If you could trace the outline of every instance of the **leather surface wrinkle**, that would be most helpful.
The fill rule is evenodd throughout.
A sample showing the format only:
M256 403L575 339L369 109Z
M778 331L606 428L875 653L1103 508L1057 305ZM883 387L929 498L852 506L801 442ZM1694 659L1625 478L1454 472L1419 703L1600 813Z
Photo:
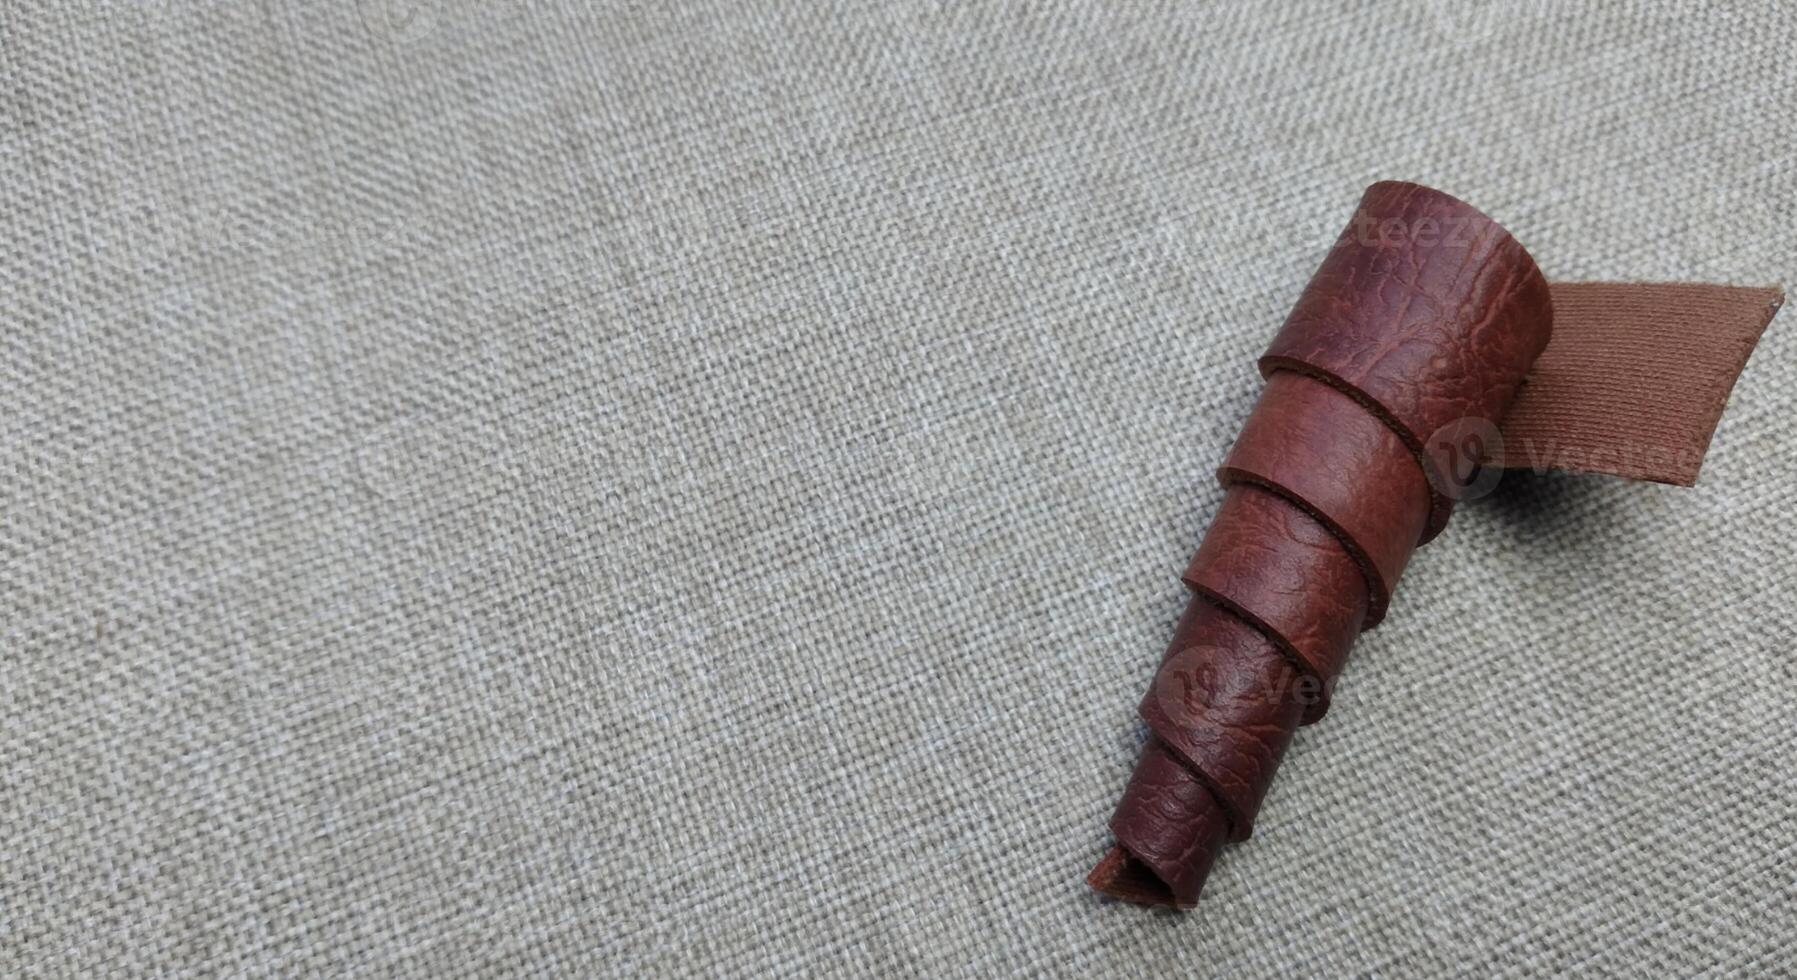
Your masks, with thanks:
M1366 616L1368 593L1365 576L1335 534L1284 500L1250 483L1229 487L1224 500L1182 578L1191 589L1263 631L1320 680L1315 697L1306 706L1303 724L1314 723L1326 714L1332 688Z
M1213 790L1230 815L1231 840L1246 840L1274 773L1303 715L1302 691L1306 678L1266 636L1234 615L1199 598L1194 598L1138 712L1149 728Z
M1264 376L1286 368L1325 379L1374 410L1406 444L1426 471L1425 447L1432 435L1450 423L1471 418L1497 425L1536 358L1548 344L1553 328L1552 298L1545 277L1519 242L1481 211L1449 195L1410 183L1386 181L1368 187L1355 214L1310 281L1259 363ZM1452 497L1436 488L1424 541L1446 528Z
M1218 473L1224 486L1246 481L1278 491L1335 532L1366 573L1369 596L1365 625L1370 629L1383 618L1391 595L1412 553L1422 539L1430 509L1430 487L1412 453L1386 425L1341 391L1310 377L1293 372L1275 371Z

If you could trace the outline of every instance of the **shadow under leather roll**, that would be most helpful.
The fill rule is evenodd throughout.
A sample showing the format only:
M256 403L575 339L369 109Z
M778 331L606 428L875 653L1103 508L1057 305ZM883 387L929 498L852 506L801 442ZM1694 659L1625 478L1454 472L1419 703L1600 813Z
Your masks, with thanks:
M1192 907L1221 846L1248 838L1265 792L1298 725L1319 719L1357 631L1376 625L1412 551L1446 527L1454 494L1424 453L1434 432L1466 418L1498 423L1553 329L1547 283L1526 250L1495 222L1455 197L1413 184L1385 181L1371 187L1259 364L1268 385L1218 476L1229 493L1184 579L1195 593L1139 712L1152 733L1109 826L1118 841L1087 878L1099 892L1141 904Z

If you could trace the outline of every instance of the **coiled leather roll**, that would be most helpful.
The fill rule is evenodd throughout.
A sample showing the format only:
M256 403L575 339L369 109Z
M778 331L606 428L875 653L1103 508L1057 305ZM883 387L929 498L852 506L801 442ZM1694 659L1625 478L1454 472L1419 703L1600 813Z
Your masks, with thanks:
M1281 758L1300 722L1317 720L1357 631L1378 623L1412 551L1445 527L1454 497L1425 450L1433 433L1464 418L1499 421L1554 329L1548 283L1524 248L1492 220L1456 198L1411 183L1373 184L1260 363L1269 384L1218 474L1228 491L1223 509L1183 577L1195 593L1140 712L1152 735L1110 825L1118 844L1089 877L1098 890L1133 901L1187 907L1194 903L1221 844L1246 839Z
M1299 726L1321 719L1356 634L1381 622L1413 550L1439 535L1480 464L1597 473L1692 485L1730 390L1783 297L1781 289L1691 284L1549 283L1523 246L1497 223L1459 199L1412 183L1373 184L1259 362L1267 387L1218 473L1227 496L1183 577L1193 596L1139 712L1150 734L1110 825L1117 843L1087 878L1099 892L1137 902L1186 908L1195 903L1220 847L1247 838L1278 765Z

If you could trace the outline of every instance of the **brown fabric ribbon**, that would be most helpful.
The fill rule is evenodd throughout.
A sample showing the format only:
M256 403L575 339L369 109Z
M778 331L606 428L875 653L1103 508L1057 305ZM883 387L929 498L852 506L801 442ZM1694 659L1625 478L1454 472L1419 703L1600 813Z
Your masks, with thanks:
M1690 284L1548 283L1526 250L1503 228L1464 201L1416 184L1384 182L1373 185L1259 363L1267 386L1219 472L1226 499L1183 577L1194 594L1139 712L1151 733L1110 825L1118 842L1087 878L1102 893L1145 904L1191 907L1222 844L1245 839L1295 728L1320 719L1356 634L1379 623L1412 552L1446 527L1455 502L1483 488L1501 467L1572 470L1691 485L1733 384L1783 296L1779 289Z

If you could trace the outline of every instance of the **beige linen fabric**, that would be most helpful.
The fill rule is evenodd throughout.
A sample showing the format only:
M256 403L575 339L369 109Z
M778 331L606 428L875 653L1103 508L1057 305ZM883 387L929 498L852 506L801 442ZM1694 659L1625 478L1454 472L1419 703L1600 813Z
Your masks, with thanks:
M1793 12L1773 3L627 3L60 2L6 5L0 25L0 975L857 974L1771 974L1797 954L1794 454L1797 328L1776 320L1740 383L1695 490L1560 476L1513 480L1416 558L1387 624L1361 640L1328 720L1298 736L1250 843L1228 849L1196 914L1178 917L1099 902L1082 885L1141 737L1132 712L1184 597L1176 576L1221 497L1210 475L1259 390L1253 362L1367 182L1412 178L1469 198L1517 231L1551 277L1790 282L1797 253Z

